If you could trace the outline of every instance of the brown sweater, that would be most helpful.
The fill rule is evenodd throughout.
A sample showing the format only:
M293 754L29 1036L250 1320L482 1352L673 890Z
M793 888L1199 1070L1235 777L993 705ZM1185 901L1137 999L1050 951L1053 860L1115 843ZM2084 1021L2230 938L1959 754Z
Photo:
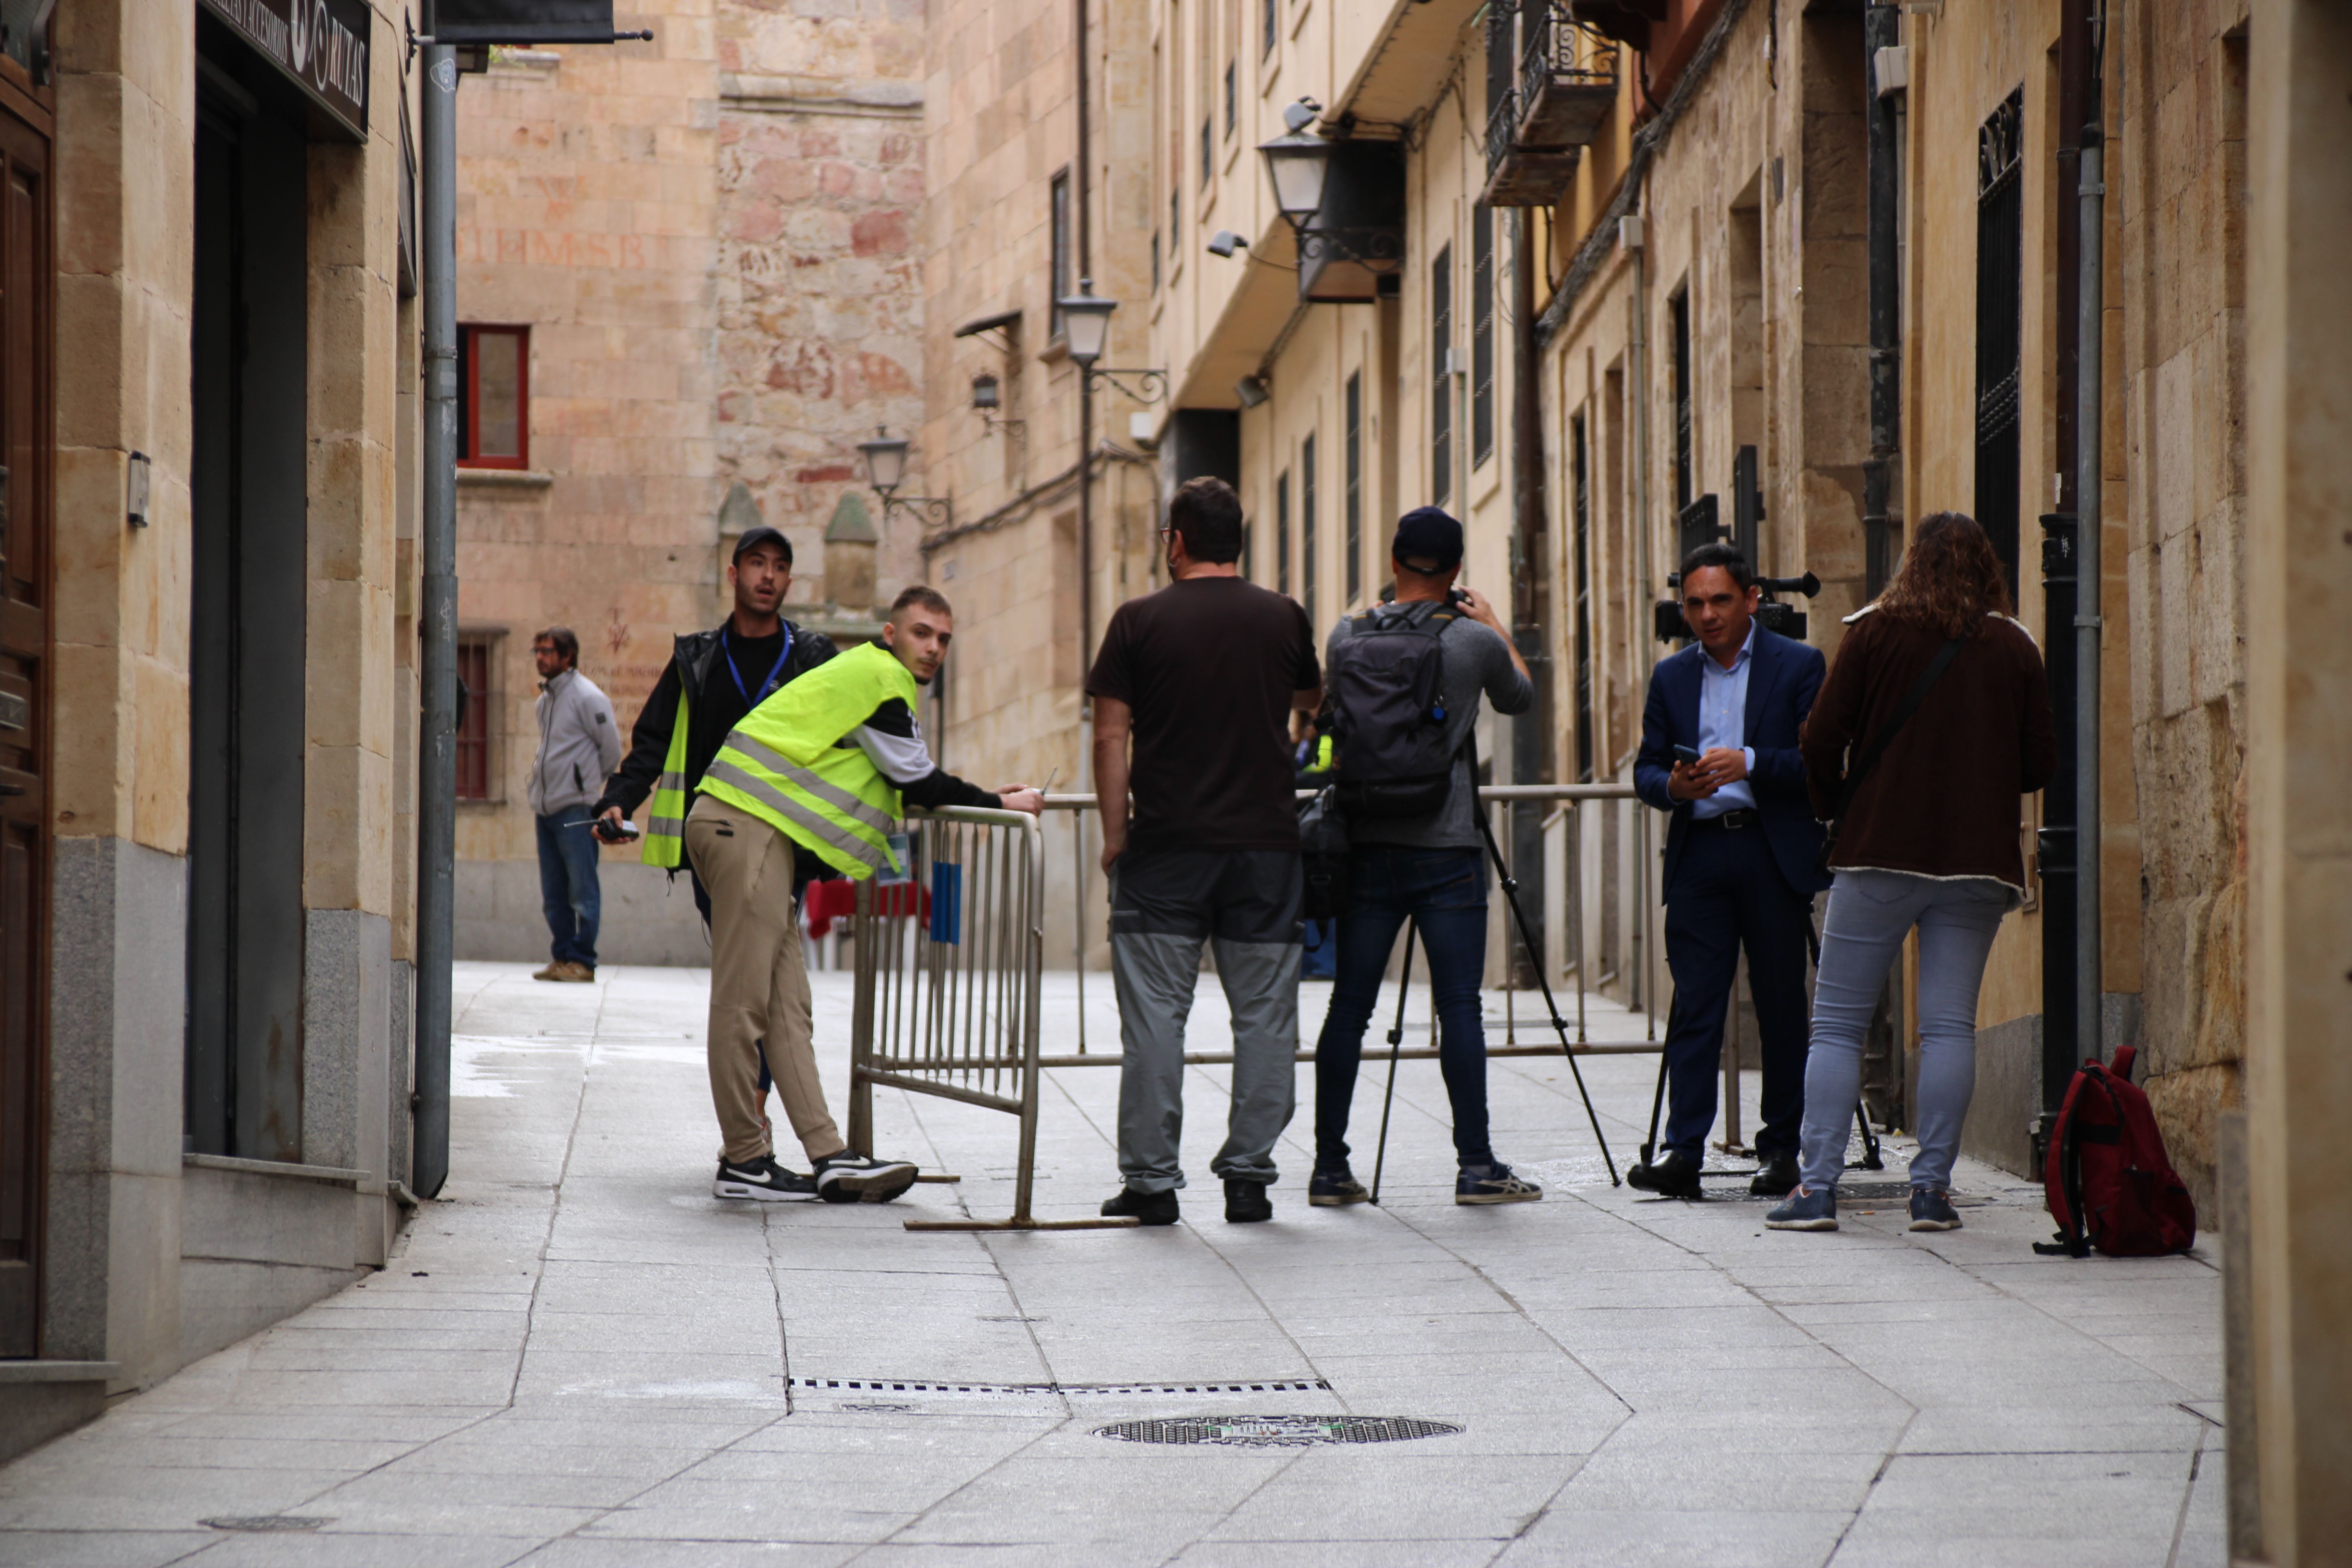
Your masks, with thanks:
M2030 635L2010 619L1988 616L1982 630L1969 639L1862 784L1839 831L1832 868L1876 868L1942 878L1992 878L2022 888L2020 795L2041 790L2053 773L2056 752L2044 667ZM1813 809L1824 820L1834 812L1847 761L1867 747L1946 641L1944 635L1866 610L1853 617L1803 728L1801 743Z

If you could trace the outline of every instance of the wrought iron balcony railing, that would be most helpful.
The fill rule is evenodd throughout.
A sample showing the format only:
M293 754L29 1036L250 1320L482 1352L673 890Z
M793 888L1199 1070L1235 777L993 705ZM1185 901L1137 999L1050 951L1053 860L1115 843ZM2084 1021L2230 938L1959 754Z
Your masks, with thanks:
M1617 96L1617 46L1599 33L1579 23L1562 0L1524 0L1515 12L1501 9L1490 16L1489 110L1486 141L1488 175L1487 202L1496 205L1549 205L1564 195L1584 146L1592 141L1613 111ZM1503 68L1516 42L1516 72Z

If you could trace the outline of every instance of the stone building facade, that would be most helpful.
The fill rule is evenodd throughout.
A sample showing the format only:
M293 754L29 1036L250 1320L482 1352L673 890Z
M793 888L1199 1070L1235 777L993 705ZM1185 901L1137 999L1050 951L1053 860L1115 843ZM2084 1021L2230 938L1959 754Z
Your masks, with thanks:
M784 614L845 639L874 636L877 606L921 573L913 523L866 490L855 447L882 426L903 437L920 423L924 359L916 237L923 203L921 6L898 0L853 6L677 3L636 14L652 43L496 51L460 96L459 321L474 327L529 329L526 456L478 453L460 468L460 619L484 698L478 788L459 805L459 955L543 960L548 945L525 784L534 753L532 634L558 623L580 635L583 671L605 691L625 732L668 658L674 635L715 626L729 611L724 572L733 538L764 521L793 540L796 575ZM702 963L708 950L690 900L629 848L604 854L602 958L612 962Z
M14 29L0 68L0 120L11 190L5 364L9 479L0 745L8 747L0 969L0 1452L13 1452L380 1266L406 1194L415 880L416 332L404 37L414 17L393 0L329 4L319 49L298 60L267 25L272 8L89 2L57 7L47 37Z
M1083 748L1070 622L1156 584L1140 500L1198 471L1233 479L1252 517L1251 576L1302 598L1323 625L1379 589L1386 525L1410 504L1445 503L1470 526L1469 581L1510 590L1524 644L1547 671L1545 709L1480 737L1496 778L1625 780L1655 642L1650 615L1686 541L1684 508L1710 503L1770 575L1820 577L1806 636L1825 652L1874 590L1864 479L1869 459L1868 117L1883 103L1897 124L1899 405L1881 572L1899 554L1905 520L1956 506L2003 527L2023 623L2048 646L2036 520L2056 504L2063 395L2057 52L2063 7L1948 5L1902 13L1895 59L1871 60L1861 5L1535 5L1499 13L1462 5L1195 6L1175 0L1129 24L1089 13L1088 117L1099 184L1142 196L1115 225L1149 244L1118 287L1111 362L1164 369L1170 395L1129 431L1135 405L1097 389L1097 484L1114 487L1083 538L1069 495L1075 377L1030 335L1056 285L1053 178L1072 156L1068 17L950 11L934 18L934 192L928 329L940 366L925 441L957 512L931 539L940 574L980 573L949 701L956 746L982 770L1041 773ZM2214 1120L2238 1095L2242 827L2242 13L2117 10L2103 34L2108 153L2102 792L2105 1019L2108 1043L2140 1042L2152 1097L2199 1196L2214 1194ZM1513 852L1559 926L1580 905L1581 949L1553 929L1546 962L1626 1001L1663 1004L1652 822L1629 804L1562 814ZM1985 983L1972 1152L2024 1171L2042 1089L2043 886L2031 874L2026 909L2004 926ZM1386 195L1344 219L1395 247L1351 274L1306 259L1251 151L1302 97L1339 144L1334 181ZM1979 243L1986 127L1995 124L2014 190L2013 458L1996 481L1980 479ZM1916 1064L1902 975L1883 1015L1872 1101L1899 1121ZM1569 147L1543 138L1538 94L1569 87L1586 107ZM966 407L967 381L998 375L1014 429ZM1552 55L1545 88L1524 66L1540 28ZM2026 799L2019 826L2032 868L2042 803ZM1142 353L1122 346L1145 300Z

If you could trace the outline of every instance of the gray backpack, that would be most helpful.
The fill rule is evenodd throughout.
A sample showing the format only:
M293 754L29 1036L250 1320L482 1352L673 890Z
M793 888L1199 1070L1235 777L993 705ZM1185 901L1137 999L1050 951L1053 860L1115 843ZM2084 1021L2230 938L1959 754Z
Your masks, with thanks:
M1326 731L1334 738L1334 794L1338 805L1349 817L1380 819L1427 816L1444 805L1451 784L1454 750L1446 741L1441 636L1457 614L1443 605L1379 605L1350 618L1350 636L1338 643L1329 658Z

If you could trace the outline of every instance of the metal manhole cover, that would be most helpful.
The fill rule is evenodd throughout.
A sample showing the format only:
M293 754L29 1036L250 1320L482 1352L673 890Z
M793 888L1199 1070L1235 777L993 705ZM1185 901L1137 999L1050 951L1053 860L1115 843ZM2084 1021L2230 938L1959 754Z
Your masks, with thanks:
M280 1515L259 1516L227 1516L205 1519L198 1521L203 1525L215 1530L247 1532L297 1531L315 1531L334 1521L331 1517Z
M1462 1427L1454 1424L1413 1418L1297 1415L1215 1416L1140 1419L1109 1424L1094 1429L1096 1435L1129 1442L1181 1445L1269 1446L1289 1447L1328 1444L1352 1444L1401 1441L1460 1434Z

